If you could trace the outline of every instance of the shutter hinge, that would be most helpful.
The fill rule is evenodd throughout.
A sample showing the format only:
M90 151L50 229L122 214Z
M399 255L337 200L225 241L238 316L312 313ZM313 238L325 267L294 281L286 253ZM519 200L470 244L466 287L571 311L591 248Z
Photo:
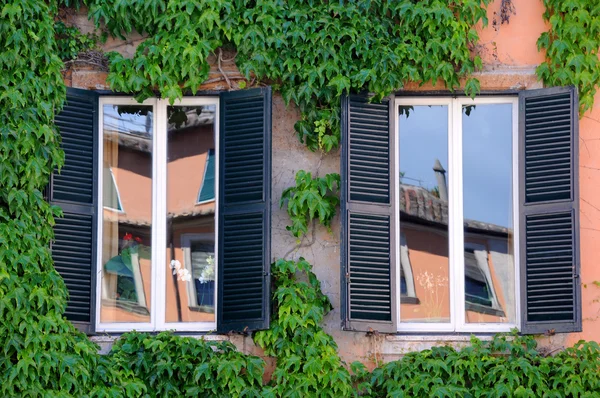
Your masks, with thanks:
M269 276L269 272L267 271L263 271L263 275L264 277Z
M346 272L345 277L347 285L349 282L350 284L350 276L348 272Z

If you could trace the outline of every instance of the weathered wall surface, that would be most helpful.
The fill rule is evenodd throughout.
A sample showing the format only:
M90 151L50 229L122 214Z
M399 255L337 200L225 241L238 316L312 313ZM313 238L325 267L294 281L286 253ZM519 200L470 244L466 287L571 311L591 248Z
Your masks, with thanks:
M341 331L340 306L340 228L339 217L334 220L331 233L320 227L310 230L296 251L296 241L285 228L288 223L287 213L279 207L281 192L293 184L295 174L300 168L319 176L340 171L340 155L338 151L324 156L310 152L297 139L293 127L300 114L293 106L286 107L278 94L273 97L273 139L272 254L274 259L284 257L297 259L302 256L315 266L315 271L322 283L322 288L331 300L335 309L325 317L325 328L337 341L342 358L348 362L359 360L373 367L379 362L396 359L408 351L423 349L435 344L453 343L459 346L468 343L468 336L385 336ZM501 24L501 0L496 0L488 7L489 27L480 29L481 43L475 50L484 59L484 70L478 74L482 90L530 89L543 87L535 75L535 67L544 60L536 45L537 39L546 28L542 18L544 9L541 0L513 0L515 13L510 15L509 23ZM597 249L600 244L600 94L597 94L593 111L585 113L580 121L581 268L583 320L583 333L564 334L539 338L541 343L549 352L570 345L580 339L600 340L600 289L593 281L600 281L600 267L596 265ZM228 76L232 88L237 88L237 83L241 77L231 58L233 54L224 54L220 69L217 57L213 58L210 80L202 89L225 90L230 88L224 73ZM108 89L105 82L106 74L79 65L65 75L66 84L76 87L90 89ZM142 38L133 36L129 41L109 41L103 49L131 55ZM254 346L250 337L230 336L231 340L243 351L260 355L260 351ZM444 90L443 84L420 86L408 83L404 90ZM84 29L93 29L92 25L83 14L72 18Z

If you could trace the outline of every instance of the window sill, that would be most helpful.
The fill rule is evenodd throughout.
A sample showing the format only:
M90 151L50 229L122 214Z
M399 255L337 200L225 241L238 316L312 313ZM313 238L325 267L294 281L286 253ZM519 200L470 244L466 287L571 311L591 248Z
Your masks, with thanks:
M100 335L89 336L90 340L100 346L99 354L105 355L109 353L113 345L120 337L124 333L104 333ZM177 335L183 337L192 337L209 341L228 341L231 339L226 335L206 334L202 332L195 333L185 332L176 333ZM155 333L153 332L145 332L148 333Z
M437 342L435 343L444 342L455 342L459 343L464 342L470 342L471 337L474 336L483 341L491 341L494 335L490 334L479 334L464 332L466 333L459 333L450 335L445 333L438 334L432 333L425 335L423 333L415 334L406 334L386 335L386 341L393 342Z
M433 334L423 335L422 333L418 335L387 335L381 345L381 353L384 357L386 362L399 359L408 353L430 349L436 346L449 346L459 350L469 345L472 333L456 334ZM481 341L489 341L494 337L491 335L476 335Z

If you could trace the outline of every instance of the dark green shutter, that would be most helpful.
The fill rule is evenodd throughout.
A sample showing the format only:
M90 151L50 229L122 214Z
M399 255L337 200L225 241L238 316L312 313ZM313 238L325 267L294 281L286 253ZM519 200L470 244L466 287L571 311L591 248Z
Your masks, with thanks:
M265 329L269 327L270 277L270 210L271 186L271 88L256 89L224 93L220 95L219 166L219 236L218 251L219 267L217 316L217 329L221 332Z
M353 95L342 99L342 217L342 299L343 305L342 314L344 330L396 332L396 307L395 258L394 199L395 195L394 162L394 97L386 99L381 103L369 103L367 97Z
M60 172L55 171L52 176L49 188L49 199L52 204L59 206L63 211L64 217L56 219L55 236L51 249L55 267L65 281L69 294L69 298L65 315L83 331L92 332L95 323L94 316L95 287L94 266L96 258L97 192L97 136L98 122L97 118L98 98L96 93L68 88L67 98L64 108L55 118L55 122L60 132L62 142L61 146L65 153L65 162Z
M519 114L520 174L520 243L522 326L522 333L565 332L581 331L581 305L579 271L579 203L578 180L578 100L576 90L571 87L525 91L520 94Z
M201 203L213 200L215 199L215 153L214 149L209 149L206 162L203 181L198 197L198 203Z

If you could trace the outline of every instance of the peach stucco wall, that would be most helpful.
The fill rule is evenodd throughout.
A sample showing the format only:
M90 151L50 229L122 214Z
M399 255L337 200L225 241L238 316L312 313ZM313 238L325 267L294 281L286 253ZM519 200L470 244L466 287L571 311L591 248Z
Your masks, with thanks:
M278 205L282 190L294 184L294 174L301 168L318 175L340 171L339 152L323 156L309 152L296 138L293 126L300 116L297 108L285 106L280 96L273 97L272 182L272 257L279 258L286 255L290 258L304 257L315 266L314 271L322 282L322 288L331 300L335 309L325 317L324 328L336 339L341 357L348 362L360 360L372 367L381 361L394 360L408 351L426 348L436 344L450 343L459 345L468 342L468 336L389 336L341 331L340 310L340 265L339 218L333 221L331 234L323 229L311 230L304 242L305 246L295 251L296 241L284 227L290 222L287 214ZM495 0L488 7L489 25L485 28L479 27L481 42L474 51L482 57L485 68L476 74L480 81L482 90L533 89L544 87L535 74L535 68L545 57L537 49L536 41L546 27L542 17L544 10L542 0L512 0L515 11L508 24L500 24L500 0ZM600 341L600 288L592 282L600 280L600 266L596 265L600 243L600 94L597 94L594 109L581 116L580 125L580 156L579 160L581 223L581 268L583 333L561 334L538 338L543 348L551 351L572 344L581 338ZM66 83L75 87L93 89L106 89L106 73L85 70L69 71L65 76ZM226 90L230 88L215 64L211 70L212 83L203 87L207 89ZM132 55L139 37L126 42L110 41L107 46L126 55ZM262 355L249 337L229 336L242 351ZM222 63L222 72L228 75L234 90L241 78L232 61ZM406 84L405 90L442 90L445 86L427 84L421 87L416 83ZM77 17L80 24L90 26L85 17Z

